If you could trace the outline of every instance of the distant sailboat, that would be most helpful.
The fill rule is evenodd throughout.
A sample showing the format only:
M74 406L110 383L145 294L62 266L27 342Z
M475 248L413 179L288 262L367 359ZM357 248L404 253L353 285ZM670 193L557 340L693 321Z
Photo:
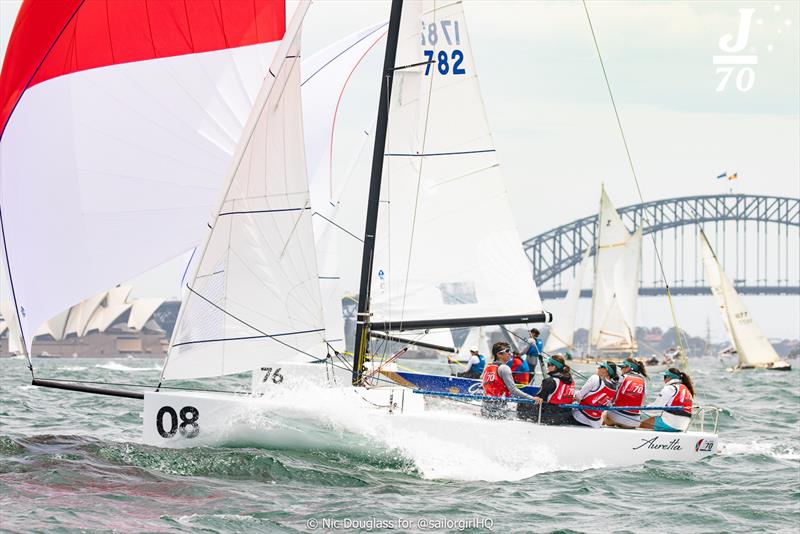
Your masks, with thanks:
M562 349L574 351L574 337L577 309L584 277L590 263L589 250L587 250L575 274L575 278L564 299L560 310L554 314L554 320L549 329L549 334L543 349L547 354Z
M724 271L705 234L701 228L700 233L701 251L708 283L718 302L721 316L726 329L739 360L736 369L745 369L760 368L774 370L791 370L791 365L780 358L766 337L750 315L747 309Z
M641 266L642 229L638 229L631 234L627 230L621 218L603 188L601 196L595 260L591 326L589 339L590 353L594 351L604 353L632 353L638 350L635 332L636 313Z
M634 353L638 350L635 332L637 302L641 268L642 228L629 233L603 187L601 194L597 233L596 249L593 268L594 274L591 323L589 335L589 357L593 358L597 353L615 355ZM562 309L551 329L544 350L550 352L560 349L572 349L578 301L583 278L588 262L588 250L564 301Z

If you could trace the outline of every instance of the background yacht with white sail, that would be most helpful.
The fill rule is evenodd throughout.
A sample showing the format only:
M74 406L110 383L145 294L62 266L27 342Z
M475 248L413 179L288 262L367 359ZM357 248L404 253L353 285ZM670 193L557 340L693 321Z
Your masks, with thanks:
M701 253L708 283L717 301L722 320L739 362L734 369L752 369L756 368L787 371L791 369L791 365L780 358L771 344L752 317L725 273L714 252L703 230L699 228Z

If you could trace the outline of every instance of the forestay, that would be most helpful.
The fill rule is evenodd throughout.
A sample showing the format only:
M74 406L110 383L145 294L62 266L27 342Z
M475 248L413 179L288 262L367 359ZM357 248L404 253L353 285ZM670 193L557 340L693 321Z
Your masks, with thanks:
M476 70L461 2L455 1L406 2L403 7L389 115L375 253L372 269L371 309L374 322L538 314L543 309L511 213L507 192L501 175L480 92Z
M603 188L601 195L596 256L595 263L590 344L598 350L619 351L635 351L637 347L635 332L635 321L641 265L641 253L642 235L641 228L630 235Z
M187 288L163 372L163 379L207 377L247 371L269 363L304 354L309 357L325 356L323 323L303 139L300 88L299 29L308 4L300 5L270 69L275 78L265 80L237 149L227 187Z
M704 232L700 229L700 243L701 253L708 283L719 304L720 312L727 331L738 353L740 364L745 365L759 365L772 363L780 361L778 354L755 322L751 318L747 309L725 273L709 243Z

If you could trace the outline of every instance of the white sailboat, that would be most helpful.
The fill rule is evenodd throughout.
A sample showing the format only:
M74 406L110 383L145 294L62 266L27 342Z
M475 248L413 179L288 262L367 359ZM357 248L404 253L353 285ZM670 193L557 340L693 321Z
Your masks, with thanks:
M700 248L708 284L717 300L721 316L735 353L738 357L739 362L735 369L750 369L757 368L773 370L790 370L791 366L788 362L782 361L755 321L753 320L743 302L725 273L704 232L700 229Z
M631 234L627 230L603 187L601 197L595 259L591 327L589 336L590 352L594 351L613 354L632 353L638 350L635 331L637 303L641 266L642 229L638 229Z
M157 446L184 447L248 442L331 448L366 437L368 446L379 444L402 451L418 446L420 435L428 438L421 458L458 449L462 455L487 458L499 465L508 465L507 443L531 443L514 461L545 463L554 469L628 465L652 459L698 460L716 452L718 437L715 432L668 433L614 429L553 428L515 420L491 421L469 412L430 409L423 396L398 386L370 387L363 366L369 331L398 332L435 328L535 322L547 320L523 255L514 252L521 243L508 213L506 191L500 186L497 164L483 107L460 1L392 1L367 211L357 350L354 364L343 372L328 358L339 331L326 317L312 213L316 211L306 167L300 84L300 30L309 2L301 2L278 49L235 150L227 180L205 240L197 254L162 375L164 382L253 371L258 379L252 393L237 395L194 390L174 392L163 386L141 394L33 379L38 385L143 399L143 442ZM478 216L466 221L463 205L479 205L494 219L491 226ZM369 292L375 280L386 281L382 291ZM337 382L324 382L330 369Z
M431 409L422 396L400 386L371 386L365 377L370 371L361 365L369 327L385 333L448 325L506 324L514 319L500 297L482 293L486 287L497 287L491 269L514 276L507 262L485 265L475 259L475 245L446 262L451 245L417 232L420 221L447 230L459 214L446 193L459 193L458 181L465 195L484 195L484 202L506 202L505 194L484 185L495 180L496 164L486 144L490 139L467 131L476 123L457 124L463 136L426 135L432 125L445 129L448 114L430 116L426 104L446 95L475 76L460 2L393 2L382 91L383 120L379 115L376 143L377 163L389 179L377 190L391 199L392 212L374 222L379 230L366 236L387 235L385 242L376 239L374 261L365 261L366 281L383 270L384 292L359 300L374 307L360 312L361 342L352 371L355 385L342 384L343 373L327 364L319 289L315 289L314 235L305 210L309 197L300 156L282 148L302 145L299 129L288 124L299 106L297 67L298 35L304 4L288 32L272 71L276 79L262 89L237 157L224 200L202 253L164 371L164 379L228 373L260 367L267 370L257 395L158 391L144 393L144 442L171 447L225 444L245 439L268 443L289 440L314 446L337 447L308 430L309 426L362 435L393 449L411 448L419 435L434 440L441 451L456 448L504 463L504 444L511 442L533 443L525 461L547 461L564 468L636 464L651 459L698 460L716 451L717 435L706 431L671 434L610 429L552 428L515 420L489 421L471 412ZM430 48L466 70L462 79L447 78L441 60L428 61L420 44L420 26L428 31L431 25L452 30L450 44L444 38ZM530 293L509 300L520 311L539 306L533 285ZM513 224L502 221L494 237L518 244ZM258 162L258 150L281 155L273 169ZM332 370L338 384L308 382L315 370L319 379ZM505 253L508 249L490 242L479 242L493 252ZM411 189L394 183L407 174L413 178ZM520 322L545 315L527 313L515 318ZM427 193L439 187L443 195L428 199ZM585 432L592 432L592 447L585 446ZM472 148L459 145L460 140L478 144ZM453 155L453 165L442 163ZM316 358L324 363L302 363ZM435 173L423 172L429 164ZM397 225L401 237L392 235Z
M636 337L636 314L641 265L642 228L629 233L603 187L601 193L600 206L597 225L596 252L593 259L593 283L588 358L577 361L578 365L593 365L596 358L635 353L638 349ZM589 259L588 250L578 270L574 281L562 303L562 312L552 327L544 349L547 353L562 349L571 350L580 291Z

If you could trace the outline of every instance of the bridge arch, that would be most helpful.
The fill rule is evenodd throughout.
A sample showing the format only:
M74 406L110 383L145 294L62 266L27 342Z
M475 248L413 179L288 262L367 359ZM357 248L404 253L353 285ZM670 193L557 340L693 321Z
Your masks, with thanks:
M667 230L687 226L712 223L716 224L734 221L738 223L776 224L783 225L787 243L784 260L787 264L787 278L784 283L747 285L746 280L736 280L737 289L746 293L779 294L800 294L800 281L788 283L788 244L790 227L800 230L800 199L787 197L735 194L678 197L627 206L618 210L629 231L643 225L643 234L662 233ZM534 278L544 298L554 298L566 292L559 287L546 289L563 272L577 265L586 249L590 249L593 256L597 232L597 215L591 215L560 226L526 240L523 244L526 253L532 264ZM671 288L675 294L697 294L708 290L699 285L674 285L670 280ZM664 288L654 287L641 287L640 294L659 294Z

